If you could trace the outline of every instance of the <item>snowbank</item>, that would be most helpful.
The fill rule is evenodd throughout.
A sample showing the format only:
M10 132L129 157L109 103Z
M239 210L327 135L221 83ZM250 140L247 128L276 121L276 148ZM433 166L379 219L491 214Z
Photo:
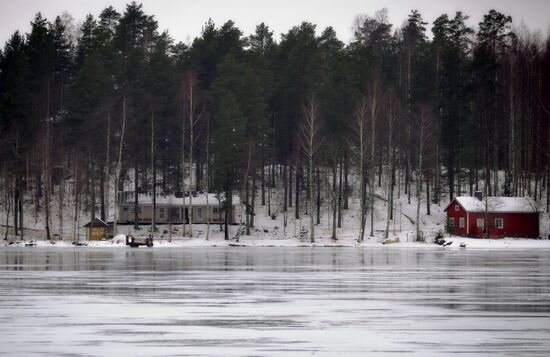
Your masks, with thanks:
M331 239L333 227L332 214L329 204L323 204L320 213L320 224L315 225L316 243L309 243L308 234L310 216L302 211L299 218L295 219L294 207L289 207L287 212L283 213L283 190L273 190L270 207L257 204L254 219L254 227L250 231L250 235L241 235L239 241L232 239L226 242L218 224L211 224L209 228L204 224L193 224L193 238L183 237L183 225L157 225L153 249L163 248L219 246L302 247L358 247L388 249L412 248L417 249L460 249L460 243L466 244L466 249L550 249L550 240L516 239L508 239L490 240L445 236L446 242L452 242L449 246L443 247L431 243L435 236L445 231L446 215L444 211L447 203L431 204L428 216L424 199L422 203L420 219L420 228L427 242L415 242L416 213L417 203L414 195L408 200L407 195L397 192L393 209L393 218L387 226L386 221L388 211L383 188L376 188L374 209L367 218L365 241L359 244L356 241L358 233L360 204L359 199L353 195L349 198L349 209L343 209L341 227L336 228L337 241ZM38 215L35 219L31 214L24 215L25 238L28 243L32 239L38 246L75 247L71 242L75 239L82 243L78 247L86 247L125 248L125 234L131 234L137 237L145 237L149 235L150 225L143 225L136 231L132 225L118 224L116 238L106 241L86 242L85 230L80 226L91 218L84 213L75 221L73 216L74 208L67 204L64 211L65 224L59 227L60 217L56 216L58 209L54 201L51 209L53 213L51 231L58 234L52 236L55 240L55 244L46 241L43 215ZM540 213L540 234L546 238L550 232L550 217L548 212ZM244 226L229 226L229 237L234 238L239 230L244 231ZM12 229L8 233L8 241L0 241L0 250L10 242L21 239L11 235ZM398 243L382 245L386 228L389 232L388 239L399 239ZM517 204L516 199L501 207ZM5 235L5 228L0 226L0 233ZM114 212L114 203L108 211ZM238 216L244 223L246 217ZM0 210L0 218L6 214ZM193 198L193 202L199 202L198 198ZM209 240L205 240L209 229ZM375 237L367 238L372 233ZM21 241L20 246L26 245Z
M153 248L180 248L229 246L230 247L347 247L393 249L443 249L447 250L464 249L550 249L550 240L542 240L515 238L493 239L478 239L453 236L444 238L448 246L440 246L430 242L413 242L414 232L404 232L391 238L394 242L390 244L383 244L383 239L370 237L361 243L357 243L355 236L340 236L335 242L327 236L317 238L315 243L311 243L306 239L261 237L255 236L242 236L238 239L224 240L221 232L213 232L207 241L204 236L192 238L175 237L171 239L155 239ZM111 240L101 241L92 241L80 242L77 246L69 241L56 241L52 242L42 240L24 241L4 242L0 245L0 249L22 246L53 247L66 248L70 247L87 248L126 248L125 241L125 236L121 234Z

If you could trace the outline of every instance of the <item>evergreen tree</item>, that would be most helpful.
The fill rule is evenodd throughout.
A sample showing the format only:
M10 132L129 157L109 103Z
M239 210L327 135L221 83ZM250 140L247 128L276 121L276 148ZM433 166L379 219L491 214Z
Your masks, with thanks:
M505 131L507 126L499 122L506 116L503 109L507 107L498 101L503 100L505 91L502 72L503 57L510 46L510 42L514 36L511 30L511 16L506 16L494 10L485 15L483 20L479 25L477 36L478 44L474 51L473 66L474 88L476 88L474 114L478 119L478 139L483 140L484 144L478 148L482 153L482 164L485 180L484 190L486 195L497 195L499 182L498 177L498 171L503 165L502 159L503 147L498 142L506 139ZM484 140L490 136L493 140Z
M241 183L243 163L246 153L245 139L246 125L245 120L236 98L231 91L223 90L216 94L218 105L217 109L215 113L216 127L214 134L214 188L224 193L224 202L223 207L225 214L225 240L229 239L228 224L229 217L233 214L232 207L233 192Z
M453 200L455 193L455 170L458 163L467 164L464 150L468 147L474 147L476 143L468 142L468 137L463 134L470 119L469 115L470 109L469 103L471 99L469 95L470 87L469 55L471 48L471 37L473 30L465 25L465 21L469 18L458 11L454 18L450 19L446 14L435 20L432 30L434 37L432 44L433 57L436 64L437 80L435 100L441 127L441 144L444 150L446 167L448 168L448 175L449 199ZM457 147L462 147L462 150L457 150Z

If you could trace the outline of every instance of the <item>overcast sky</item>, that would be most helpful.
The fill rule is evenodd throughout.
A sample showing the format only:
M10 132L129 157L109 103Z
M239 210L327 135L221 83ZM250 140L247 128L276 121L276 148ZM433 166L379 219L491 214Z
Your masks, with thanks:
M550 21L550 0L416 0L412 1L400 0L273 0L269 1L255 0L142 0L144 11L155 16L161 30L167 29L175 40L187 42L200 34L203 24L211 17L218 26L231 18L245 35L249 35L260 22L265 22L275 33L278 40L279 35L304 20L317 24L318 31L329 25L334 27L340 39L347 42L352 36L351 28L354 17L359 14L373 14L376 10L384 7L388 9L390 22L396 26L401 26L411 9L418 9L429 24L442 13L454 14L458 9L471 16L470 24L476 27L486 12L493 8L512 16L516 26L522 21L533 30L540 30L544 35L548 33ZM103 8L112 5L120 12L124 11L127 0L0 0L0 42L2 46L16 29L26 33L30 30L30 22L39 10L50 21L64 11L68 12L80 23L89 12L97 17Z

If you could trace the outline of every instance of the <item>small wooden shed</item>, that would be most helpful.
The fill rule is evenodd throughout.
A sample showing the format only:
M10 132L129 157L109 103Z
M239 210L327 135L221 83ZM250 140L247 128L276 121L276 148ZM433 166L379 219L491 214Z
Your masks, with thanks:
M85 224L87 240L91 241L92 240L103 240L107 238L108 229L109 225L105 222L99 218L95 218L95 219Z

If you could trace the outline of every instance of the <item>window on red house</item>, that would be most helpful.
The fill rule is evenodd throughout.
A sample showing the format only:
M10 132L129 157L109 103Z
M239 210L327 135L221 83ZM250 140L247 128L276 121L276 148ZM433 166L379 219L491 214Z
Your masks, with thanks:
M455 222L455 221L454 217L450 217L449 220L449 227L450 227L454 228Z
M476 226L479 228L484 229L484 219L482 218L477 218L476 222Z

